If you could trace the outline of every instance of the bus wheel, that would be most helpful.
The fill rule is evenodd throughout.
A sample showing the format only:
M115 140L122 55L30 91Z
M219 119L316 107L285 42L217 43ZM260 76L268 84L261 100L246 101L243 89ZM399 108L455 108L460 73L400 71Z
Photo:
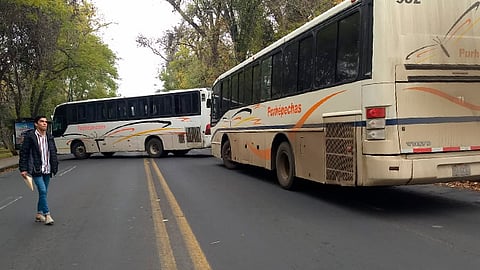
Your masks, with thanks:
M288 142L282 142L279 146L276 155L276 173L278 182L282 188L287 189L293 189L295 180L295 169L294 158L293 153L290 146Z
M75 142L72 146L72 152L76 159L85 159L89 157L91 155L85 151L87 150L82 142Z
M190 150L175 150L171 152L176 156L182 156L186 155L189 151Z
M164 152L163 145L160 139L156 138L153 138L149 140L146 145L146 150L149 156L153 158L156 158L164 155Z
M231 153L231 145L229 141L230 140L226 140L222 146L221 150L221 154L224 166L229 169L236 169L237 167L237 163L233 161L232 162Z
M113 156L115 152L102 152L102 155L106 157L112 157Z

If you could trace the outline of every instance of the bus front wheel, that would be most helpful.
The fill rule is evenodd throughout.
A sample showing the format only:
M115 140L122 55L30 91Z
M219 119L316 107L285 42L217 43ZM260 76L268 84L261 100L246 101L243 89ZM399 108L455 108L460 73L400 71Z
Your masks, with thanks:
M223 144L221 150L221 155L223 162L224 166L229 169L236 169L237 167L237 163L233 162L231 156L231 145L228 139Z
M156 138L153 138L149 140L146 145L146 150L149 156L153 158L156 158L162 156L164 152L163 145L160 139Z
M278 182L282 188L287 189L293 189L295 181L295 165L293 152L291 149L290 144L286 142L282 142L279 146L276 155L276 173Z
M89 157L90 155L91 154L87 153L85 145L84 146L83 142L78 142L74 142L72 146L72 152L76 159L85 159Z

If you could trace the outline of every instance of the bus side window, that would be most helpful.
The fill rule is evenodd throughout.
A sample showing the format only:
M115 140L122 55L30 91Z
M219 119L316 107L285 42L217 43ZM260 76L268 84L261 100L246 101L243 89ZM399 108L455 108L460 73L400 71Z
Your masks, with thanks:
M291 94L297 92L297 86L298 64L298 41L294 41L294 42L287 45L284 51L284 80L283 78L284 86L284 94Z
M95 115L96 113L95 108L95 104L90 103L88 104L87 105L87 110L86 121L89 122L94 122L95 120Z
M316 58L315 83L315 87L321 88L326 86L331 85L335 82L335 70L337 39L337 23L333 23L321 29L317 32L316 37Z
M248 66L245 70L244 77L245 75L244 81L245 79L244 94L244 103L247 104L252 104L253 98L253 92L252 94L253 86L253 79L252 75L253 75L252 71L252 66Z
M138 101L139 111L139 116L142 117L147 117L149 114L148 102L148 98L144 97L146 98L143 98Z
M238 93L238 102L240 106L242 106L246 104L245 99L245 86L244 73L242 69L238 75L238 88L239 86Z
M258 64L253 67L253 75L252 79L253 83L253 102L254 104L259 102L261 99L261 68L259 64Z
M127 109L128 113L128 117L131 119L134 119L139 117L139 111L138 104L137 100L129 100L128 103Z
M260 101L263 101L271 99L272 71L272 57L270 56L262 61L261 66L261 84Z
M150 100L150 115L153 116L158 116L159 114L159 109L158 111L160 97L155 97L151 99Z
M116 106L116 102L114 101L110 101L112 102L107 102L107 119L110 120L115 120L117 118L116 113L117 109Z
M78 111L78 122L81 123L85 123L87 118L86 113L86 108L85 104L79 104L77 105Z
M106 119L106 107L105 102L99 102L97 105L97 118L95 118L99 121L105 121Z
M191 113L194 114L199 114L201 113L201 109L200 105L201 101L200 100L200 96L199 92L193 92L189 95L191 95Z
M239 103L238 81L238 73L232 75L231 84L231 108L238 107Z
M117 119L119 120L123 120L127 119L127 110L126 105L124 100L117 100Z
M282 96L282 75L283 65L282 52L277 52L279 53L274 54L272 58L272 76L271 81L272 87L271 92L272 98L277 98Z
M314 48L313 41L313 37L314 36L310 35L300 41L299 46L299 52L298 63L299 67L298 78L298 90L302 92L310 90L312 87L312 83L313 71L315 67L314 64L313 46Z
M70 123L77 123L78 120L77 115L77 106L74 104L70 104L72 105L67 105L66 112L67 110L67 122Z
M221 96L222 101L221 106L222 115L226 113L229 109L231 95L230 86L230 78L227 78L222 81Z
M358 12L344 19L339 21L339 26L338 47L337 68L336 72L337 76L337 82L342 82L356 79L358 75L359 61L359 53L360 23L360 19L359 12Z

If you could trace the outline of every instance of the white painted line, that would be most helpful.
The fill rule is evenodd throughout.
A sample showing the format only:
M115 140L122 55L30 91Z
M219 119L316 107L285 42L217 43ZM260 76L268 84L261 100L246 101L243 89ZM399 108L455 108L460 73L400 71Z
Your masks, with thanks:
M2 210L10 205L23 198L22 196L17 196L19 197L15 198L11 201L4 205L0 206L0 210Z
M59 174L58 176L62 176L70 172L76 168L76 166L75 166L71 167L71 168L64 171Z

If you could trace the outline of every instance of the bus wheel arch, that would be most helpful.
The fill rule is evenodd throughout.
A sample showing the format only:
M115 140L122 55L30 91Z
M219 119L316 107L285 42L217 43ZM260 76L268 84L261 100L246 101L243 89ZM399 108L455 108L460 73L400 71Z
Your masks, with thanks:
M236 169L238 166L238 164L232 160L231 155L231 144L229 138L227 134L224 134L222 138L221 149L221 157L223 161L224 166L229 169Z
M276 137L272 145L272 170L275 170L277 180L280 186L285 189L289 190L294 189L296 181L295 180L295 159L293 150L289 141L284 134Z
M164 156L165 156L166 153L164 149L162 140L159 137L155 136L151 136L146 139L145 144L145 149L148 155L153 158Z
M89 157L90 155L91 154L87 153L86 148L84 144L81 140L76 140L71 142L71 153L78 159L85 159Z

